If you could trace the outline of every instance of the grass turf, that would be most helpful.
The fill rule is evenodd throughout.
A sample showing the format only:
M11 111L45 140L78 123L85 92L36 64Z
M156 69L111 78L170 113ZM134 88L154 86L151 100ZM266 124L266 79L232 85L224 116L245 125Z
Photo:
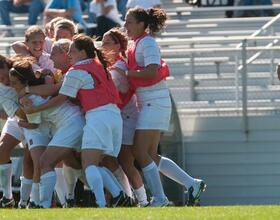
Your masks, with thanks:
M99 219L106 220L104 219L136 220L155 219L157 220L164 219L168 220L197 219L201 220L206 219L210 219L214 220L221 219L230 219L234 220L243 219L280 219L280 206L221 206L217 207L211 206L206 207L176 207L154 208L133 208L101 209L81 209L77 208L69 209L35 209L31 210L9 209L0 209L0 220L15 220L20 219L37 220L41 220L45 219L50 220L80 220Z

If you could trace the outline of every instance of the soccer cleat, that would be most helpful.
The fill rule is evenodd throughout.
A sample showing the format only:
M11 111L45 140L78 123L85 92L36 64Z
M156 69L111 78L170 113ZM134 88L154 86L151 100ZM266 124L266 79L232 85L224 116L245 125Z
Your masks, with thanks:
M117 197L113 198L112 203L112 207L129 207L131 202L130 200L130 196L129 198L125 193L121 191L119 195Z
M18 208L21 209L26 209L28 207L20 202L18 204Z
M66 202L63 206L63 208L71 208L75 207L75 200L73 199L66 199Z
M13 198L9 199L8 199L3 196L0 201L0 208L14 208L15 206L15 200Z
M40 208L40 206L35 204L33 201L30 201L27 207L29 209L36 209Z
M199 205L201 192L205 191L206 187L206 185L204 181L199 179L195 179L195 181L193 185L188 189L188 199L187 206L197 206Z
M165 197L165 199L158 201L157 201L153 199L152 199L148 205L145 207L164 207L169 206L169 201L167 197Z

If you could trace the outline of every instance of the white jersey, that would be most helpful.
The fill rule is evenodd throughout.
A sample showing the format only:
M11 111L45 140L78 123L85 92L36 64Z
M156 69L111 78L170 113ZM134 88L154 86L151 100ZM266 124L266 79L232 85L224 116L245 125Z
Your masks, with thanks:
M80 89L93 89L94 87L94 80L90 74L86 71L82 70L70 70L65 74L62 86L60 89L59 93L73 98L76 98L77 94ZM91 59L85 59L87 60L80 61L75 64L77 65L90 63L93 60Z
M161 1L159 0L128 0L126 6L126 8L131 8L140 7L145 9L146 11L149 8L156 6L161 5Z
M18 98L16 91L12 88L8 86L6 86L1 83L0 84L0 105L4 110L6 114L10 117L14 117L16 112L17 111L19 107Z
M110 6L114 7L104 16L110 19L116 23L120 24L122 27L124 23L120 18L119 13L117 9L117 5L116 0L108 0L104 2L104 6L106 7ZM97 3L91 2L90 5L90 12L95 14L96 17L98 17L102 15L101 7L101 3Z
M130 85L129 84L128 78L122 74L121 74L117 71L113 69L109 71L112 77L112 79L117 89L122 93L126 93L128 90ZM128 70L126 63L122 60L119 60L112 66L118 68L124 71Z
M55 67L54 69L54 64L52 60L50 58L50 54L49 54L45 52L43 52L39 59L38 64L42 69L47 69L51 70L54 74L57 73L58 70Z
M40 124L44 122L51 123L49 124L53 127L60 127L63 123L72 118L78 115L82 115L79 107L73 104L69 101L66 101L66 102L56 107L50 108L43 111L30 114L26 115L29 122L30 123ZM45 103L49 100L36 95L32 95L29 97L31 101L32 100L34 106L37 106Z
M53 43L52 39L51 39L48 37L45 38L44 50L47 54L51 54L52 45Z

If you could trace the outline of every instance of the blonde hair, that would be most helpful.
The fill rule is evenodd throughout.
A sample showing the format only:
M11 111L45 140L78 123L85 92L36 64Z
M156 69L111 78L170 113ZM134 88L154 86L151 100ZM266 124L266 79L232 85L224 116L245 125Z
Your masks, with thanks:
M54 24L54 30L60 29L64 29L69 31L73 37L77 32L77 27L74 22L68 19L65 18L60 20Z
M52 48L56 47L58 48L63 52L68 52L68 51L70 47L70 45L72 41L68 39L59 39L58 41L54 42L53 46L52 47Z

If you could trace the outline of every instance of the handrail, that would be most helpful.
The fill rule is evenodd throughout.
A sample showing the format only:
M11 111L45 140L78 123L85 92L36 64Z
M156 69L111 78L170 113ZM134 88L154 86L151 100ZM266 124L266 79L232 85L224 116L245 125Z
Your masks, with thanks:
M163 8L168 12L209 12L226 11L230 10L230 11L249 10L267 10L271 9L272 10L276 9L280 9L280 4L274 4L272 5L262 5L244 6L233 6L215 7L198 7L200 8L194 7L181 7Z
M280 13L276 16L272 18L274 19L272 19L265 24L259 29L253 33L249 36L248 35L247 39L251 39L255 37L260 34L272 25L280 18ZM242 44L243 43L241 43L237 45L237 48L241 48Z
M249 40L271 40L280 39L280 36L257 36L251 37L237 36L234 36L230 37L197 37L186 39L175 39L177 40L171 39L156 39L157 43L160 45L166 45L164 44L173 45L181 44L204 43L215 43L232 42L241 41L245 39L245 38Z

